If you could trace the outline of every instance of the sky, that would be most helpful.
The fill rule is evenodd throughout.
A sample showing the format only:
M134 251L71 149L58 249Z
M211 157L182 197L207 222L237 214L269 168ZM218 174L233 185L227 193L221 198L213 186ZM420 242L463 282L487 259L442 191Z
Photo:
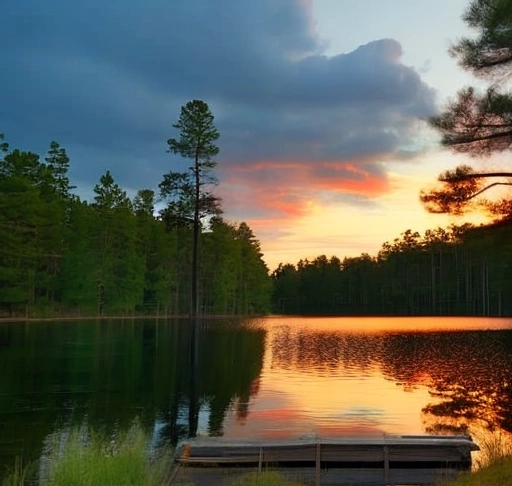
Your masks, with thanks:
M431 186L440 172L465 161L438 146L439 137L425 123L463 86L476 83L448 54L449 45L469 32L460 18L470 0L259 0L255 2L235 0L90 0L81 3L64 0L2 0L0 7L0 129L11 146L44 154L52 140L59 141L71 157L70 176L79 196L90 200L101 175L110 170L116 182L132 196L141 188L157 189L164 173L185 167L180 157L166 153L168 138L178 136L172 125L178 120L181 105L195 98L208 102L220 134L217 173L221 182L215 191L222 197L226 220L236 223L246 220L260 242L268 268L321 255L347 257L377 253L383 242L395 239L408 228L417 231L464 222L444 215L428 215L419 202L419 191Z

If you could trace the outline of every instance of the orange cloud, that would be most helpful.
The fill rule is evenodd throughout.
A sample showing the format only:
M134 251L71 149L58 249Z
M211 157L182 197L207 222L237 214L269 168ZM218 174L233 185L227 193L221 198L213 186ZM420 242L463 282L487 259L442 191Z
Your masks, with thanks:
M375 197L383 194L390 190L390 185L386 175L377 164L370 160L356 161L312 161L308 163L292 161L273 161L265 160L249 164L229 166L222 176L221 195L226 206L236 213L245 214L244 218L254 222L258 221L261 225L286 223L292 220L296 220L308 215L327 201L331 201L344 196Z
M320 179L318 182L319 186L326 190L341 193L347 193L365 196L379 196L391 189L386 175L381 173L374 174L372 172L350 162L329 162L320 164L322 167L331 169L334 173L338 172L341 176L337 178Z

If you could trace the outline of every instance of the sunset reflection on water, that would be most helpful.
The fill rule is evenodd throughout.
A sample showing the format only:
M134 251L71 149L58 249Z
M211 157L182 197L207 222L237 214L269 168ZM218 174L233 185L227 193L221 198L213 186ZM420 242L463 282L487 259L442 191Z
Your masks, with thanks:
M278 438L300 436L379 435L386 434L459 433L468 427L488 429L501 428L512 430L512 396L508 396L512 362L512 321L503 319L459 318L277 318L261 319L257 324L266 330L266 337L263 369L258 380L257 393L251 397L246 418L238 416L235 411L227 415L224 425L224 435L228 437L255 437Z
M192 323L187 320L156 321L146 320L16 323L0 325L0 393L0 470L18 455L28 462L37 460L49 439L71 427L86 424L93 429L113 432L129 429L134 420L142 421L157 443L172 446L188 436L203 435L250 439L299 437L372 436L385 434L470 433L480 441L510 439L512 428L512 319L464 318L310 318L277 316L254 319L208 319Z

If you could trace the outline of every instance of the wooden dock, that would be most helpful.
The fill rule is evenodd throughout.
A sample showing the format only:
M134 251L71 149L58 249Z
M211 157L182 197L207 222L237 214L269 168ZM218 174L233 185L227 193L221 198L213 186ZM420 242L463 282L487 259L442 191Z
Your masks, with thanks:
M319 439L298 439L283 441L238 441L213 438L189 439L178 445L175 457L171 484L192 483L196 486L212 486L229 484L229 480L251 472L261 473L266 470L276 470L285 477L316 486L346 484L368 486L401 485L421 485L432 484L443 479L453 479L461 473L471 471L471 452L480 449L470 438L463 436L383 436L379 437L347 437Z

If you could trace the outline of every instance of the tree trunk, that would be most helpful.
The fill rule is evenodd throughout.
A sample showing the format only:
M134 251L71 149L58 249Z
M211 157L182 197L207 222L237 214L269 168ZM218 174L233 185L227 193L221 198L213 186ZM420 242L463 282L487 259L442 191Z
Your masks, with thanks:
M200 222L199 215L200 191L199 162L199 155L196 150L194 171L195 179L195 197L194 214L193 237L192 273L191 297L190 310L190 316L194 318L197 314L197 291L198 269L198 253L199 231Z

